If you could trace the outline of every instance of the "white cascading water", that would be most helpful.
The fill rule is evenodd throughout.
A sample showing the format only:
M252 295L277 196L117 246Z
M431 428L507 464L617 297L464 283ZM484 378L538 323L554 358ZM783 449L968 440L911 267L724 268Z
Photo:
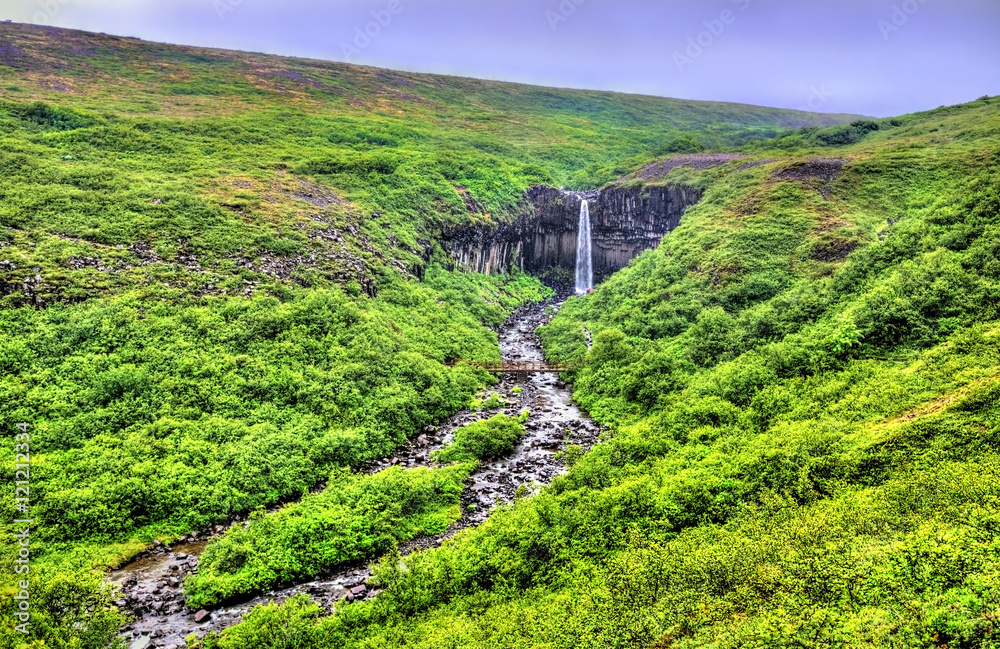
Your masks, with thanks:
M592 252L591 245L591 231L588 201L582 200L578 228L578 237L575 286L577 295L586 294L593 286Z

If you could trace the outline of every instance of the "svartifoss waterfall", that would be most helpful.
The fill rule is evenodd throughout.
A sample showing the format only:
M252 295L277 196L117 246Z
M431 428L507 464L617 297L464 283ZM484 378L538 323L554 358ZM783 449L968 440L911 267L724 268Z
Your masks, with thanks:
M593 286L592 250L591 245L591 231L588 200L583 200L581 205L578 229L575 288L578 295L582 295L588 292Z

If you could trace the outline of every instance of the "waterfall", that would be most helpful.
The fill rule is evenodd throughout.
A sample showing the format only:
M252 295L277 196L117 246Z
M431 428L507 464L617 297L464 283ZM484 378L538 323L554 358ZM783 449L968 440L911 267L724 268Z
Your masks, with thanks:
M578 295L582 295L588 292L593 286L592 251L591 246L591 231L588 200L582 200L578 228L578 240L577 247L575 288Z

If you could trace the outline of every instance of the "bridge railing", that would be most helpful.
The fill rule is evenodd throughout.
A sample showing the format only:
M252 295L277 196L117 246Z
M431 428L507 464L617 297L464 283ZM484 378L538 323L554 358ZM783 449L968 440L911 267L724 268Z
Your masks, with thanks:
M571 368L566 364L550 363L542 361L507 361L503 362L487 361L472 361L458 360L449 365L465 364L483 369L489 372L517 372L540 373L556 373L568 371Z

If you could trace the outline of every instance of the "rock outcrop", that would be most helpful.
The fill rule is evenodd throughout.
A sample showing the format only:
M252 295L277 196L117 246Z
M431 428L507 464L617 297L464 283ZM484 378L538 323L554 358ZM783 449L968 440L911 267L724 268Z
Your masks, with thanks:
M539 276L558 268L572 273L575 268L580 201L588 199L592 229L593 261L595 280L599 281L624 266L644 250L655 247L663 237L677 226L685 210L702 198L700 190L680 185L652 186L610 187L599 191L581 192L565 191L543 186L533 188L528 192L526 208L513 222L493 226L464 227L445 233L444 244L458 268L468 271L492 274L505 272L516 266Z
M523 268L525 242L530 241L536 226L536 219L530 205L526 205L524 210L517 217L513 223L503 223L492 226L464 226L445 231L442 244L450 254L455 266L467 272L477 272L487 274L502 274L515 267Z

